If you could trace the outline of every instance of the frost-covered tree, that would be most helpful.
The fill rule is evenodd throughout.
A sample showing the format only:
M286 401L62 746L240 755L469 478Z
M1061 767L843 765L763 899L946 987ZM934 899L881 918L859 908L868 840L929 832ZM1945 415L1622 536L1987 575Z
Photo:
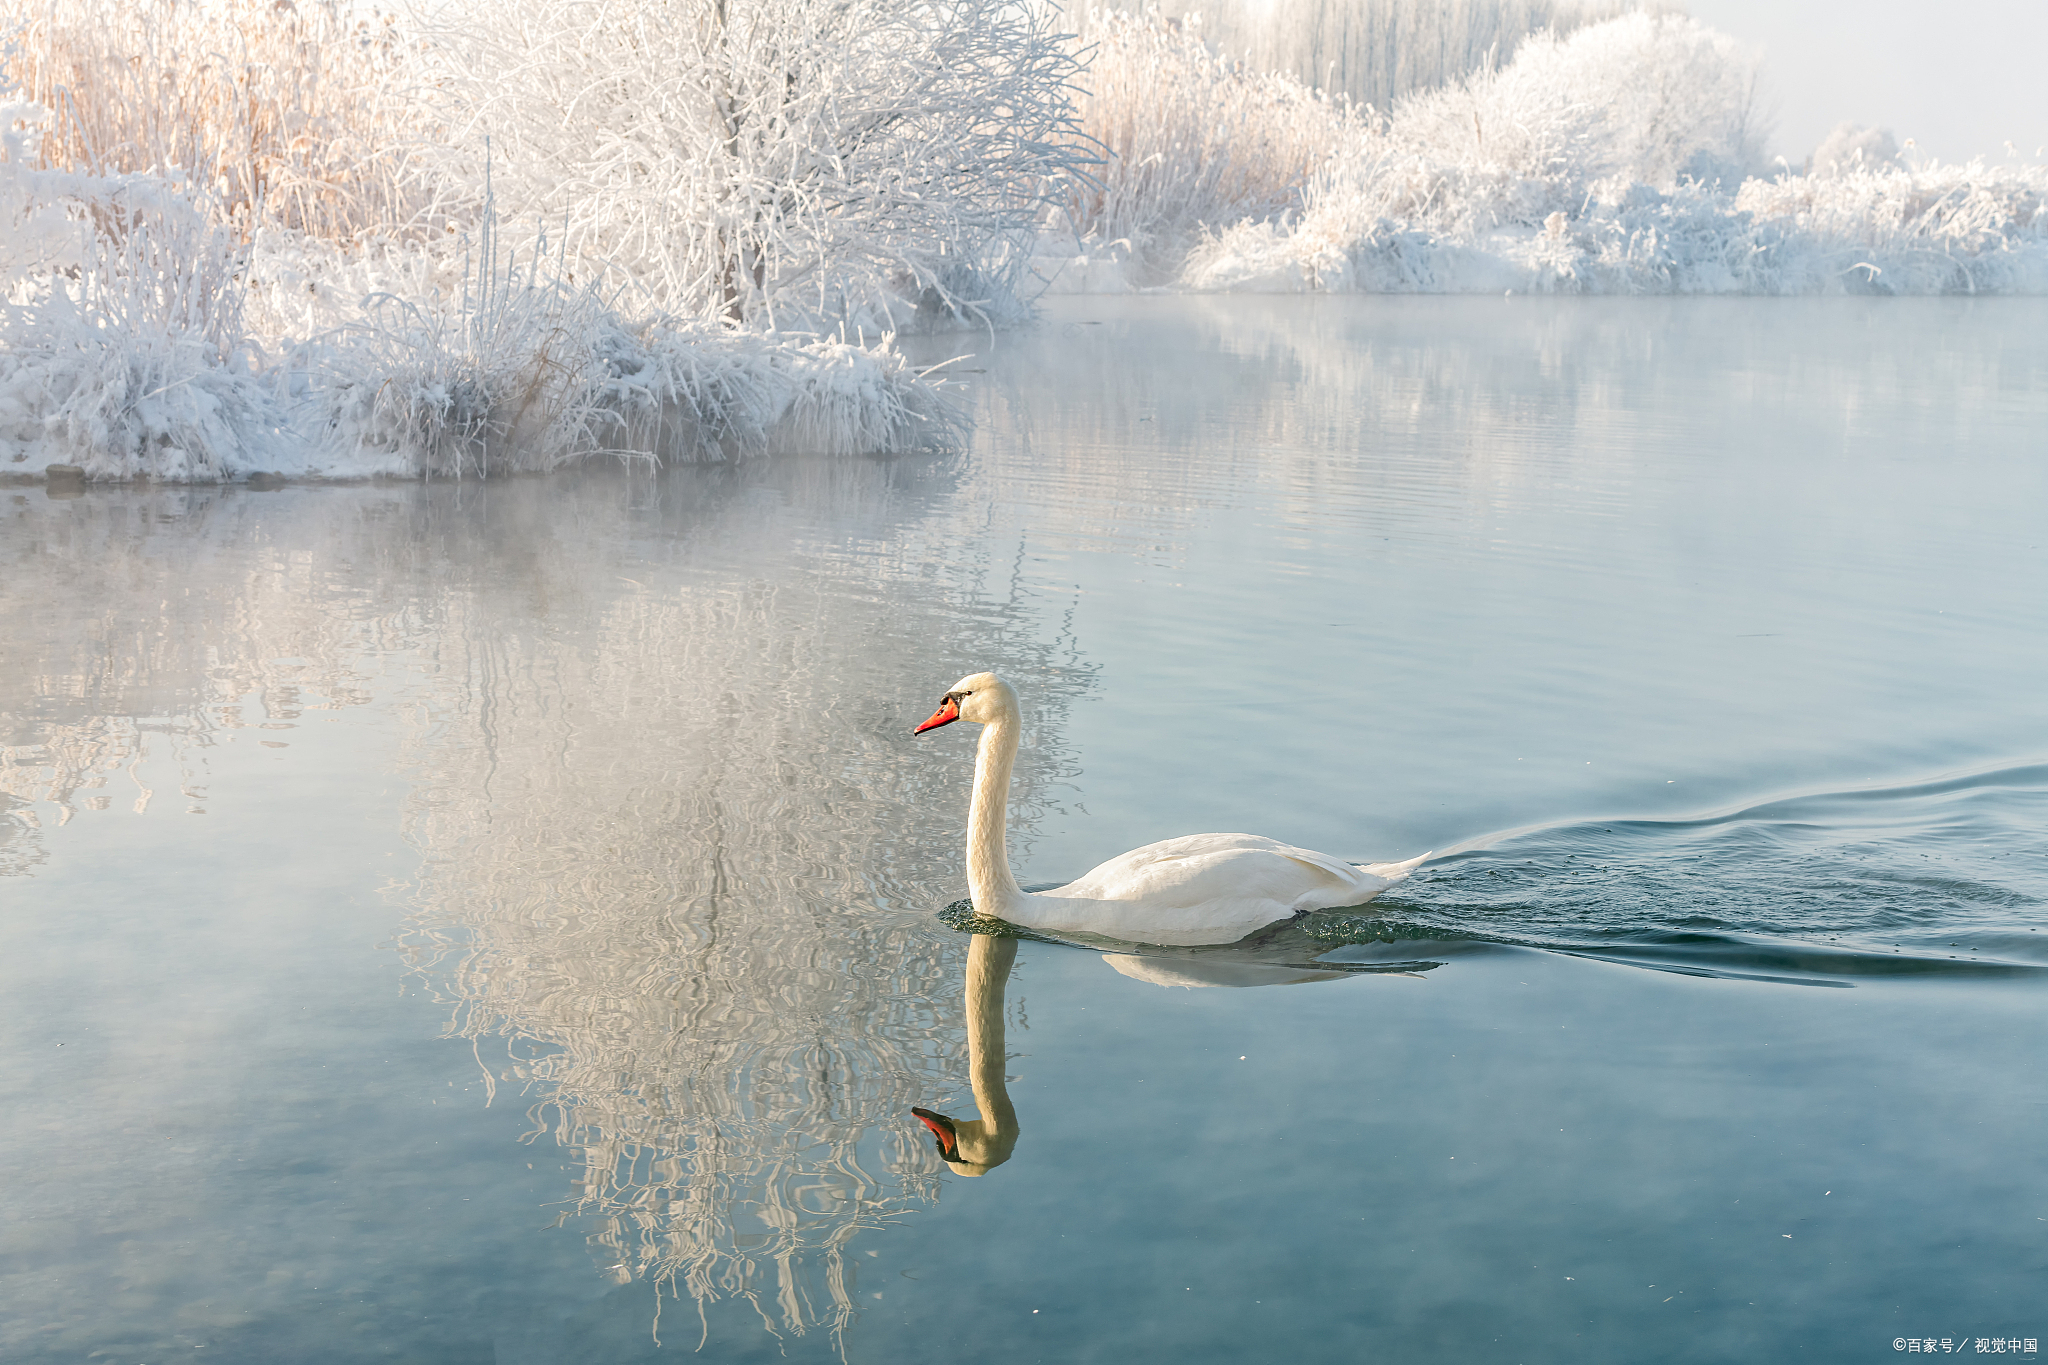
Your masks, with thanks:
M1850 122L1842 122L1836 126L1809 157L1807 164L1809 174L1822 177L1846 174L1858 170L1877 170L1897 165L1900 159L1900 148L1889 129L1867 127Z
M1560 202L1528 207L1538 221L1594 181L1613 176L1665 188L1682 179L1725 178L1732 187L1761 157L1761 140L1767 126L1756 107L1757 58L1734 40L1683 15L1637 13L1590 27L1565 38L1543 33L1524 43L1511 63L1497 70L1482 70L1451 87L1411 98L1396 106L1374 151L1551 187ZM1481 210L1513 221L1518 207L1505 203Z
M1508 63L1524 40L1545 31L1559 37L1636 8L1635 0L1085 0L1085 30L1091 41L1098 36L1097 24L1111 13L1154 11L1172 21L1199 18L1206 37L1223 51L1259 70L1290 73L1310 86L1386 111L1402 97L1451 84L1473 72Z
M1034 217L1088 158L1075 132L1071 88L1080 66L1051 6L1003 0L467 0L434 13L433 37L444 63L436 85L457 107L461 152L477 168L489 157L499 210L506 220L544 221L574 264L641 291L653 306L676 313L778 328L900 315L905 304L968 316L1000 309Z

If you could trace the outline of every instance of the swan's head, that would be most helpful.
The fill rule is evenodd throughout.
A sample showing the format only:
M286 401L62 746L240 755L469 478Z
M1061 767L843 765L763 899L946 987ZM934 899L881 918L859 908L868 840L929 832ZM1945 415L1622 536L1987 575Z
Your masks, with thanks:
M981 724L992 723L1006 715L1015 715L1017 708L1015 695L1010 686L991 671L965 677L948 690L938 709L928 720L916 727L913 733L920 733L960 720Z
M938 1153L957 1176L978 1177L1009 1160L1019 1135L1014 1124L1006 1125L986 1119L956 1120L922 1107L914 1107L912 1112L932 1134Z

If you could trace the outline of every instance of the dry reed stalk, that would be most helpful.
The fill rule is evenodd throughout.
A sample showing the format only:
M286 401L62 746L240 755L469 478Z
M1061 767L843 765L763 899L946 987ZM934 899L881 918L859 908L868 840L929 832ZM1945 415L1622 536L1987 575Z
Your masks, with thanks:
M1143 16L1109 12L1094 19L1087 92L1079 102L1081 131L1107 155L1092 184L1078 185L1066 208L1077 235L1126 244L1146 275L1170 277L1190 240L1204 229L1273 217L1298 207L1303 187L1340 142L1350 111L1285 75L1257 72L1208 50L1198 21L1166 21L1155 10Z
M399 98L395 86L406 54L392 19L327 0L49 0L23 17L8 74L22 97L55 111L40 151L47 167L95 175L185 172L222 222L235 224L244 239L266 223L345 243L434 227L437 191L410 172L409 152L438 133L421 104Z

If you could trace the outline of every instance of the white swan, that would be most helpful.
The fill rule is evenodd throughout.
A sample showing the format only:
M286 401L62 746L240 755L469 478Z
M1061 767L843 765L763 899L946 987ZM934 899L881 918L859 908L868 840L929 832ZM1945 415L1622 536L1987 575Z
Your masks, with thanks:
M973 1120L958 1120L919 1106L911 1111L933 1135L939 1154L957 1175L978 1177L1009 1160L1020 1133L1017 1115L1007 1091L1005 1072L1008 1056L1004 1039L1004 991L1017 951L1016 938L974 934L967 954L965 996L970 1083L981 1116Z
M1007 794L1021 723L1014 691L994 673L967 676L947 692L937 712L913 731L918 734L962 719L982 725L969 821L967 875L976 913L1054 934L1088 934L1137 943L1191 945L1235 942L1265 926L1308 911L1363 904L1410 873L1428 854L1403 862L1357 866L1337 858L1247 834L1219 833L1184 836L1148 845L1105 862L1074 882L1044 893L1024 893L1007 863L1005 832Z

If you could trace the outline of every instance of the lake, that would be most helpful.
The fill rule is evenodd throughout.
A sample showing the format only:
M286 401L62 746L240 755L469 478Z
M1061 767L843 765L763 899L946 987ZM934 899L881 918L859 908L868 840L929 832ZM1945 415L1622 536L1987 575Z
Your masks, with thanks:
M1059 299L1032 331L906 342L956 372L976 435L958 456L726 465L429 484L0 490L0 1000L9 1217L0 1223L0 1356L10 1361L457 1362L820 1361L1688 1361L2034 1351L2047 1330L2048 705L2048 303L2009 299L1652 300L1124 297ZM973 726L910 734L957 678L990 668L1014 684L1025 711L1009 838L1021 881L1057 885L1120 851L1184 832L1246 830L1364 862L1437 855L1366 909L1314 915L1248 946L1125 953L961 931ZM949 1167L912 1107L1000 1127L999 1162Z

